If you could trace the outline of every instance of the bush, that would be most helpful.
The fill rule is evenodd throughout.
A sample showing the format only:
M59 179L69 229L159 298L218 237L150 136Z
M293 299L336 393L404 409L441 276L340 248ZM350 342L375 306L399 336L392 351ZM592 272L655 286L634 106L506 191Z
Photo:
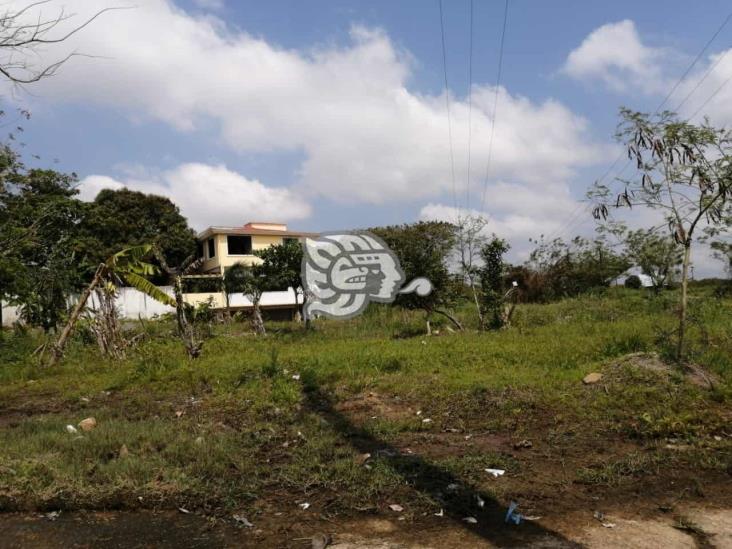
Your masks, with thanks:
M632 275L627 277L624 283L624 287L632 289L639 289L643 286L641 280L637 275Z

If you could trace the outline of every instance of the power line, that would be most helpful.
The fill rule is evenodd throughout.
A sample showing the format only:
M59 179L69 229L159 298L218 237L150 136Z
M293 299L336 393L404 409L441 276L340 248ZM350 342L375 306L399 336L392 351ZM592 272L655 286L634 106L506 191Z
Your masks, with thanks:
M688 75L715 39L732 18L732 12L730 12L717 29L712 36L706 43L696 56L692 62L687 68L655 110L652 116L655 116L659 112L681 83ZM621 151L619 155L608 169L598 181L598 182L602 182L609 173L624 155L624 151ZM620 173L622 173L630 162L630 160L628 160ZM687 98L683 99L685 103ZM706 78L706 74L702 79Z
M505 0L504 13L499 53L499 57L493 109L487 162L485 179L484 180L480 211L483 211L488 180L490 173L495 126L497 111L498 98L501 80L504 49L506 31L509 0Z
M694 87L684 98L677 106L674 110L674 112L678 112L683 105L696 91L707 78L716 68L719 64L727 55L732 49L732 48L728 48L722 55L720 55L717 59L709 68L702 77L697 83Z
M452 182L452 191L454 206L457 215L458 207L456 191L454 152L453 151L452 126L451 121L449 92L447 66L446 43L445 36L443 10L442 0L438 0L440 19L441 37L442 49L446 107L448 126L448 132Z
M722 23L695 58L691 64L682 75L669 92L656 110L655 115L668 100L700 59L711 44L716 38L732 17L732 12L730 12Z
M732 80L732 75L730 75L702 104L687 120L688 121L692 120L720 91Z
M471 168L472 134L472 92L473 70L473 31L474 9L474 1L470 0L470 6L469 59L469 71L468 94L469 111L468 120L468 145L467 164L466 187L466 210L470 211L470 190Z

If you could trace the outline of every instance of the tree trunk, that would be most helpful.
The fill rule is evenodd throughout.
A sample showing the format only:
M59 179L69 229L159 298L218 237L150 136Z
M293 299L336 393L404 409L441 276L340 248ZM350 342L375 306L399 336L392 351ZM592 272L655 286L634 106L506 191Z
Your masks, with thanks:
M481 330L485 328L484 320L480 304L474 282L471 276L469 279L472 292L479 320L479 327Z
M185 309L185 303L183 297L182 277L179 275L174 276L174 295L176 303L176 316L179 335L184 344L189 358L195 359L200 356L202 346L202 342L196 341L195 331L193 326L189 322L186 316Z
M266 332L259 304L259 300L253 301L253 317L252 321L253 329L257 335L266 335Z
M306 330L310 330L312 327L310 315L306 312L307 298L307 294L303 286L303 303L301 308L302 314L304 321Z
M681 300L679 314L679 321L678 340L676 356L676 360L680 363L683 357L687 311L688 293L688 274L690 255L691 242L686 242L685 245L682 270L681 293Z
M94 277L89 285L82 293L66 324L52 350L49 366L55 366L59 361L63 355L64 349L68 339L85 306L90 295L99 284L104 274L105 268L105 264L100 264L96 271Z

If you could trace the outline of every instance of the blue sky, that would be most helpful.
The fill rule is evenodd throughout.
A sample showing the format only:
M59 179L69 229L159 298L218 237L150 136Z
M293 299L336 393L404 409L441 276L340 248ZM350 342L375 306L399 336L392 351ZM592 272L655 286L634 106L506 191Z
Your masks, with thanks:
M504 2L474 0L471 173L467 174L469 0L443 0L456 179L453 197L438 0L334 1L139 0L135 8L107 13L67 44L43 52L39 62L57 57L65 47L100 57L72 59L54 78L15 93L15 101L31 108L34 117L26 124L27 151L41 155L40 164L79 173L83 197L89 198L102 187L128 187L171 195L194 226L242 224L251 219L285 221L294 227L311 230L332 230L455 216L454 207L479 211L489 219L489 228L512 241L514 260L527 254L529 236L592 232L592 222L584 216L565 228L587 186L606 169L619 153L612 140L619 105L652 111L729 13L729 3L713 0L700 5L687 2L603 2L510 0L503 66L486 199L481 208ZM671 107L699 80L709 66L732 45L732 23L726 26L669 102ZM732 71L732 55L722 60L684 108L690 109L705 100ZM56 0L42 9L49 14L63 6L81 20L99 6L126 4L120 1ZM732 122L731 85L704 109L719 125ZM701 273L720 269L701 255L696 260Z

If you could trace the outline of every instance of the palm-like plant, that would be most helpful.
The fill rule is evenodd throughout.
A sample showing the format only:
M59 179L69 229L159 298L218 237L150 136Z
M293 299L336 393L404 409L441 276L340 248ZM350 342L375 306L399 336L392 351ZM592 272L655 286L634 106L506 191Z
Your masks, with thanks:
M66 343L75 325L84 309L91 294L96 289L103 286L106 291L114 293L118 285L126 284L144 293L159 302L175 307L175 300L153 284L145 277L157 274L157 267L145 260L154 252L154 247L150 245L141 245L125 249L113 255L98 266L92 280L82 293L56 343L53 348L49 365L52 366L58 363L63 354Z

